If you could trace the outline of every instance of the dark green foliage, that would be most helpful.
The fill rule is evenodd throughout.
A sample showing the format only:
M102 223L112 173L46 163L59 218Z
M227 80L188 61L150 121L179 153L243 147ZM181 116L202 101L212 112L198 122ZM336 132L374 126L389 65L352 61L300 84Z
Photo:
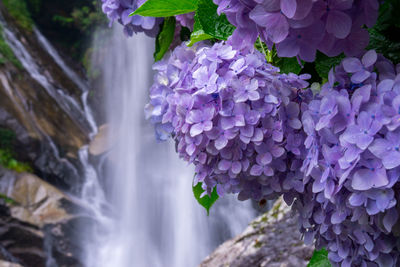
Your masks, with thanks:
M78 8L74 8L69 16L62 16L57 14L53 16L53 21L58 22L64 26L74 27L81 31L82 33L86 34L90 34L94 27L101 24L104 20L104 16L94 8L95 6L95 1L92 5L84 6Z
M158 61L162 59L167 51L168 51L171 44L174 38L175 31L176 25L176 21L175 17L167 17L162 24L160 28L160 31L156 39L156 44L155 48L154 57L155 61Z
M328 253L326 249L322 249L320 250L315 250L313 255L307 267L332 267L332 266L328 258Z
M147 0L144 4L137 9L133 14L136 15L155 17L167 17L182 14L189 13L195 11L197 7L197 0Z
M369 49L374 49L395 63L400 63L400 1L396 0L387 0L380 6L380 13L377 24L372 28L369 31L371 39L370 40Z
M217 5L214 4L212 0L199 0L198 4L198 8L195 14L195 21L193 33L191 35L191 41L189 45L190 46L197 42L205 40L227 40L230 35L232 34L235 29L235 27L231 24L228 21L225 14L222 14L220 17L217 13Z
M93 34L97 28L107 24L107 18L101 11L101 1L89 0L25 0L31 13L33 19L43 33L57 48L62 49L64 53L69 55L77 61L82 61L92 38Z
M9 13L16 21L19 26L26 30L31 31L32 29L33 22L31 18L31 15L28 9L26 2L23 0L3 0L2 2L7 9Z
M182 26L181 29L180 34L180 38L182 42L190 40L190 38L191 32L189 28L185 27Z
M315 63L315 69L319 76L323 79L327 79L328 77L329 71L334 67L340 64L340 63L345 57L344 53L340 55L335 57L329 57L322 53L318 52L317 51L317 55Z
M213 189L211 196L207 195L206 195L202 197L200 196L205 192L202 188L202 183L199 183L195 186L193 186L193 191L195 198L201 206L202 206L206 209L207 213L207 215L209 215L209 211L213 204L217 201L219 197L216 191L216 188Z
M222 13L220 17L217 13L217 5L214 4L212 0L199 0L198 5L198 9L196 10L195 19L196 23L198 23L198 30L201 28L204 32L204 33L209 35L216 39L223 40L227 40L228 38L232 34L235 29L233 25L229 23L225 15Z
M16 136L14 132L5 128L0 128L0 148L5 149L9 149L13 147Z
M282 73L286 73L286 74L290 73L299 74L302 69L302 67L300 66L298 61L296 57L292 57L294 58L276 58L275 62L274 62L276 66L280 68L281 72Z
M267 62L275 66L280 68L281 73L287 73L285 74L291 73L298 74L302 71L302 67L299 63L296 57L290 58L278 58L276 50L273 46L272 50L268 50L268 48L266 44L262 42L260 38L258 38L258 40L255 45L255 48L259 51L265 55Z

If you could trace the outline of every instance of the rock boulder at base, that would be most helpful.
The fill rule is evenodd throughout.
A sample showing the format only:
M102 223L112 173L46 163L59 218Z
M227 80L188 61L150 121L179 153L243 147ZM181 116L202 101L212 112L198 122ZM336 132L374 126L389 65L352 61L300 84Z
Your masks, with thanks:
M304 245L297 227L297 216L292 213L289 207L285 204L283 200L279 199L271 210L267 213L259 217L251 223L243 233L219 246L216 250L201 263L199 267L305 267L311 258L314 248Z

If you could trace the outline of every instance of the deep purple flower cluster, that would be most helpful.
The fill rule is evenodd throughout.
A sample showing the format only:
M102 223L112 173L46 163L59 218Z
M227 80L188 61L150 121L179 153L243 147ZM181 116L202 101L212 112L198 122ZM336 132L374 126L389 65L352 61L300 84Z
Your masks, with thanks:
M229 21L237 27L232 37L233 43L238 47L250 46L254 44L258 36L271 48L275 44L279 57L292 57L297 56L308 63L315 60L317 49L329 56L336 56L343 52L348 56L360 55L369 42L369 36L367 30L363 26L371 27L375 24L378 14L379 4L378 0L244 0L213 0L218 6L218 12L226 14Z
M171 136L175 139L180 157L196 166L195 183L202 182L205 190L209 193L215 186L219 195L227 193L239 193L239 199L251 199L260 200L292 189L303 192L302 176L299 170L302 162L299 157L302 153L304 136L301 131L300 110L299 104L311 93L302 89L307 87L309 75L281 74L278 68L266 63L263 55L257 51L249 54L244 54L225 43L217 43L211 47L200 44L190 49L184 44L176 48L169 59L156 63L154 69L158 71L150 93L150 102L146 108L148 115L155 124L158 137L163 140Z
M301 214L301 230L309 241L316 239L318 246L326 247L329 252L329 259L338 266L398 266L399 251L393 228L398 219L398 211L400 163L400 66L395 67L387 60L377 55L375 51L369 51L361 58L345 58L339 66L329 72L329 80L311 102L303 104L302 124L307 135L305 142L307 152L301 169L304 174L305 194L286 194L288 200L296 198L294 206Z
M147 1L145 0L102 0L102 10L107 16L110 21L110 25L115 21L117 21L124 26L124 32L126 36L131 36L135 33L142 32L151 37L155 37L159 31L159 27L163 20L163 18L145 17L137 15L131 16L129 15L133 12L144 3ZM194 22L194 13L190 13L176 16L177 21L183 26L187 27L192 30Z

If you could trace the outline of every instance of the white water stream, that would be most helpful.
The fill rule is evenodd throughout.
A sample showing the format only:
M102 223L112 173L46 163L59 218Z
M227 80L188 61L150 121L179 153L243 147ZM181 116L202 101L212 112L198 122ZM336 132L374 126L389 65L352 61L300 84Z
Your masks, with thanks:
M107 187L106 195L95 190L99 183L94 183L92 179L88 179L89 199L97 210L97 219L100 223L94 238L87 245L86 267L194 267L220 243L242 231L255 215L250 203L240 203L232 197L219 200L212 209L209 217L194 199L191 186L194 169L178 158L172 142L158 143L155 139L153 127L144 118L144 106L147 101L148 90L151 84L153 74L151 70L154 41L143 35L137 35L129 39L124 37L120 28L116 27L113 31L110 43L101 49L98 56L103 57L103 78L104 86L107 91L109 121L112 131L110 140L113 144L113 149L109 152L108 159L110 166L105 178ZM104 211L108 200L112 215L108 217ZM107 201L97 199L107 195Z

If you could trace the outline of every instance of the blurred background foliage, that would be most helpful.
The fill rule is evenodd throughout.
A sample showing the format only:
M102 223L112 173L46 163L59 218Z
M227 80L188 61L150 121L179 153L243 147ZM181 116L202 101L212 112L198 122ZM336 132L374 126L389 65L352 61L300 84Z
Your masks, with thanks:
M50 40L70 55L76 60L82 60L87 49L90 45L91 38L94 30L103 24L108 22L100 10L101 6L100 1L92 0L10 0L7 1L22 1L26 3L33 19L38 26Z
M82 61L87 50L91 43L92 34L97 27L107 24L107 19L101 11L101 1L91 0L1 0L9 13L17 22L20 27L28 32L32 30L33 21L57 48L62 50L66 54L70 56L75 60Z

